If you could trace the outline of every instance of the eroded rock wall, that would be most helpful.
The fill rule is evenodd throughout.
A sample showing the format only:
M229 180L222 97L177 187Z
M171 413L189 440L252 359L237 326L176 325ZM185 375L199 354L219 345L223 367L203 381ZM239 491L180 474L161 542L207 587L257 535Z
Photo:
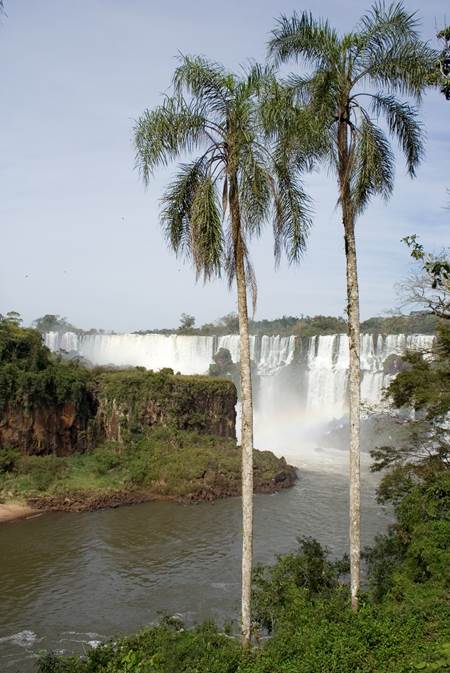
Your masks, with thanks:
M106 440L123 441L146 433L157 426L171 427L231 438L235 438L235 421L236 387L230 382L205 377L175 376L169 372L155 373L137 369L122 371L106 371L95 374L78 402L70 400L60 404L48 405L33 404L29 405L6 404L0 412L0 447L15 447L28 454L53 454L63 456L85 451Z

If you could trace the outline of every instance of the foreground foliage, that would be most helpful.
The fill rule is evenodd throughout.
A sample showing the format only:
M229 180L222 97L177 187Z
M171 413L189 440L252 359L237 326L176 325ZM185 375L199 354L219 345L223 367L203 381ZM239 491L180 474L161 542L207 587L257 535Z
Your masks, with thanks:
M371 452L374 461L372 470L391 469L381 482L380 493L381 498L398 500L417 479L423 479L449 469L450 465L450 441L448 423L448 415L450 411L450 324L448 320L440 320L436 341L430 353L409 352L404 358L404 368L391 383L387 391L395 409L392 418L396 425L396 445L379 446ZM398 413L399 407L414 411L414 420Z

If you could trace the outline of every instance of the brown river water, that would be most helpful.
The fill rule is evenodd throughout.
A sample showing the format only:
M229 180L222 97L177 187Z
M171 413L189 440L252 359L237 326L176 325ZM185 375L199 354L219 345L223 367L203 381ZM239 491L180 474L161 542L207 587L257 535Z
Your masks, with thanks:
M0 525L0 673L30 673L36 670L37 652L49 649L63 653L82 652L102 640L128 633L158 621L161 614L177 614L189 624L211 617L220 624L239 617L240 541L240 498L186 506L171 503L150 503L94 512L68 514L55 513ZM300 470L298 482L293 488L275 495L255 496L255 561L272 562L276 554L293 550L297 536L313 536L329 547L333 556L340 556L348 549L347 477L342 471L307 469ZM376 479L364 469L362 520L363 545L370 544L377 533L385 529L391 518L391 512L377 504L375 498Z

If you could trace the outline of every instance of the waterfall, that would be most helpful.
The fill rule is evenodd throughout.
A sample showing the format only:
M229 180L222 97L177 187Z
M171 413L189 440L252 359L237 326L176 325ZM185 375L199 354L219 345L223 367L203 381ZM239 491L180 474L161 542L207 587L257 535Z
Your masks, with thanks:
M296 350L297 336L250 336L251 357L255 361L259 375L256 410L262 417L274 419L304 410L305 417L320 423L343 417L346 412L349 357L348 337L343 333L302 339L302 347ZM228 335L219 337L149 334L83 334L50 332L45 335L45 343L53 351L61 350L75 352L95 365L140 366L155 370L167 367L183 374L205 374L218 348L228 348L234 362L239 361L239 335ZM422 350L431 348L434 339L433 335L379 335L363 334L361 340L362 402L375 406L381 402L383 389L392 378L393 373L386 365L390 356L401 356L407 349Z
M155 370L167 367L183 374L203 374L207 372L214 355L220 347L228 349L234 362L239 362L239 335L228 335L219 337L209 336L196 336L149 334L97 334L89 335L83 334L50 332L45 335L45 343L52 352L60 350L76 353L95 365L104 366L111 365L124 367L129 366L141 366ZM260 337L250 336L250 357L257 362L258 373L262 375L270 375L292 362L295 348L295 337L266 336Z

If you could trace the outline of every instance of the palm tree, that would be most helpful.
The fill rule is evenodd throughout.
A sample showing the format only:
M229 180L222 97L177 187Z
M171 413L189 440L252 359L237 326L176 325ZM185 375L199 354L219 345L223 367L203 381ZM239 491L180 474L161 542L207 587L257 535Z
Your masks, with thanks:
M273 153L269 152L261 110L265 110L266 120L271 116L273 95L265 95L264 104L259 103L261 93L276 90L275 81L270 71L255 66L247 73L238 76L201 57L182 57L173 77L173 92L159 107L144 112L135 127L135 142L138 166L146 184L156 167L186 155L195 155L190 161L179 165L176 175L162 198L161 222L169 247L192 262L198 277L208 280L224 271L230 285L236 281L240 339L240 357L243 536L242 571L242 640L244 647L250 644L253 504L253 410L248 318L247 291L250 286L254 305L256 300L256 284L248 249L250 238L260 233L263 222L273 219L277 252L283 244L291 260L297 260L304 249L309 220L308 201L301 188L297 170L304 165L299 148L290 142L289 151L283 151L281 140Z
M310 13L295 14L290 18L282 16L272 34L268 50L277 64L293 58L304 63L311 69L303 76L292 74L286 83L299 103L311 107L321 121L323 134L328 140L327 158L337 177L345 243L350 364L349 379L350 414L350 532L351 596L353 609L357 609L360 580L360 326L355 223L373 195L380 195L387 199L393 191L395 161L388 135L396 138L405 156L409 175L413 177L423 155L423 131L414 104L419 102L436 60L436 53L420 40L416 15L408 14L401 3L388 5L377 3L362 18L354 31L341 36L325 21L314 19Z

